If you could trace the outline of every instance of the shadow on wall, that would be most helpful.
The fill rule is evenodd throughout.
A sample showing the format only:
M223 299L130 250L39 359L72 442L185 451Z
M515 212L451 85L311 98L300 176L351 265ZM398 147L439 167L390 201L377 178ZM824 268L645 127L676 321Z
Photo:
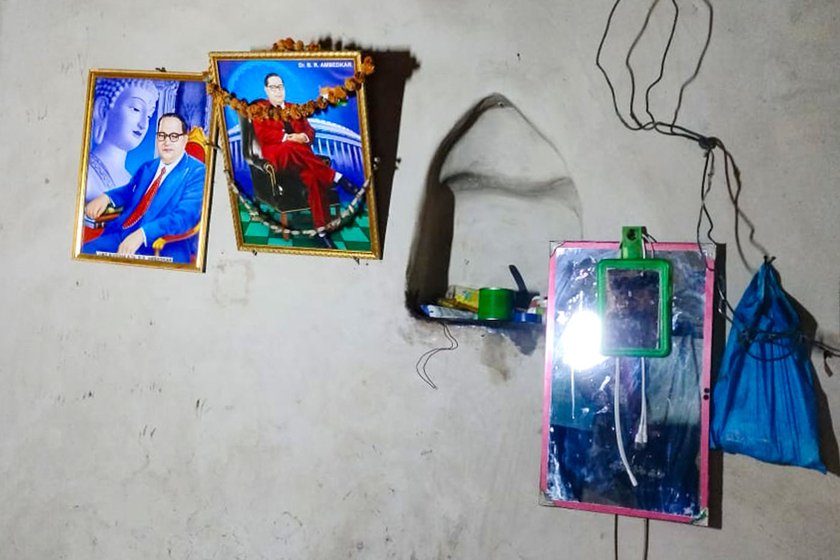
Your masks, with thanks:
M840 448L833 430L833 422L827 396L822 388L820 380L820 370L815 366L814 371L814 391L816 399L820 453L821 459L827 470L836 476L840 476ZM803 335L810 340L815 340L818 326L816 319L796 298L787 293L792 304L799 315L801 323L800 328ZM827 375L832 375L826 364L823 365Z
M384 254L385 240L394 176L399 161L397 156L399 132L405 85L409 78L420 65L415 57L407 50L379 50L363 47L354 43L346 43L324 36L316 41L323 51L339 51L344 50L361 51L362 57L371 56L375 65L375 72L365 81L366 104L369 128L371 155L375 169L374 173L378 231L380 236L380 244Z
M723 481L724 455L723 451L715 449L709 449L708 471L709 497L708 495L709 526L718 529L722 529L723 509ZM704 400L711 399L711 390L715 385L722 361L727 339L726 318L720 313L714 313L712 317L712 344L709 393L704 392ZM727 245L722 243L717 245L715 264L715 281L717 288L714 293L714 309L721 309L722 304L721 295L726 296L726 284L725 280L727 267Z
M362 52L371 55L376 66L376 71L366 83L367 107L370 133L371 153L376 164L375 183L378 228L380 236L380 245L383 250L389 212L394 175L399 161L397 156L399 132L405 85L412 73L419 68L419 64L409 51L381 51L371 50Z
M406 306L414 317L421 317L419 306L433 301L444 294L450 283L475 287L492 286L515 288L508 270L508 264L516 264L530 287L546 294L549 241L579 238L582 234L582 217L579 196L562 156L550 141L504 95L492 94L479 102L456 123L436 151L427 176L426 191L407 269Z

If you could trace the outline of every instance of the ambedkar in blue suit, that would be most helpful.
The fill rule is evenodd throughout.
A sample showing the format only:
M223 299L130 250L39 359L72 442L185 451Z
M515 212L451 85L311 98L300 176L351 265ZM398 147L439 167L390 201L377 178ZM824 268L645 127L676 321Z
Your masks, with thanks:
M187 140L187 124L178 114L168 113L159 118L155 143L160 157L142 164L128 184L108 191L87 203L84 215L93 220L102 215L108 207L123 207L121 214L106 226L101 236L82 246L82 253L94 254L98 252L115 253L122 255L154 255L152 244L158 238L165 235L180 235L193 229L201 218L205 176L205 165L185 152ZM177 263L189 263L195 255L197 246L196 236L167 243L161 252L160 257L168 257Z

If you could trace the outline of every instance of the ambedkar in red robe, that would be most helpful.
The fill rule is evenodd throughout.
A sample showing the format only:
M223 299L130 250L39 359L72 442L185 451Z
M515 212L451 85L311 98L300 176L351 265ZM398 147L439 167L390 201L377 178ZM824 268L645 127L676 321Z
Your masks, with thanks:
M297 173L308 191L308 201L315 227L323 227L328 221L327 191L336 180L336 172L313 153L311 144L315 138L315 132L306 118L286 121L270 119L253 120L254 133L261 147L263 158L270 162L277 170ZM269 99L256 101L259 105L281 107L285 107L285 89L281 78L275 74L269 74L265 79L265 89Z

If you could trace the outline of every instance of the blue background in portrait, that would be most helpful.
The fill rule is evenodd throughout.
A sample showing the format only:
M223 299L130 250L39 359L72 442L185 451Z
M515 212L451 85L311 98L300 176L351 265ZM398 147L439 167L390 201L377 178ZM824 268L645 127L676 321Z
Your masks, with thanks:
M281 76L286 87L286 101L299 104L318 98L320 87L343 85L345 80L354 74L354 58L343 59L219 61L218 68L221 87L234 94L239 98L250 102L266 98L264 87L264 77L271 72ZM325 120L350 128L355 132L360 134L357 98L353 96L347 100L347 105L330 108L314 117ZM225 107L226 121L229 129L238 124L238 117L232 109ZM325 68L318 66L321 62L338 63L350 63L345 67L329 67Z
M195 126L199 126L204 130L205 136L209 139L210 114L212 107L212 97L206 94L206 86L201 79L195 80L151 80L159 91L165 91L171 87L175 87L175 104L174 111L184 117L190 129ZM127 153L125 167L132 176L142 164L156 157L155 137L160 110L160 96L155 110L149 121L149 127L146 135L142 142L134 149ZM204 102L203 107L199 104L190 103L187 99L196 97L196 88L203 92ZM124 78L116 78L98 77L97 82L119 81ZM89 152L93 147L92 138L88 148Z
M266 98L264 83L265 75L275 73L281 76L286 89L286 102L300 104L317 99L321 87L333 87L343 85L346 79L353 76L355 69L355 58L344 58L297 59L219 60L217 68L221 87L242 100L250 102ZM346 103L329 108L310 117L344 126L360 136L359 109L356 95L348 98ZM250 173L246 166L239 166L231 161L235 180L245 194L251 198L253 191ZM224 112L226 130L230 133L239 126L239 118L236 112L229 107L225 107ZM334 164L333 169L340 171L356 184L362 184L366 178L356 170L337 168ZM321 63L346 63L340 67L322 67ZM340 190L339 195L344 198L344 193Z

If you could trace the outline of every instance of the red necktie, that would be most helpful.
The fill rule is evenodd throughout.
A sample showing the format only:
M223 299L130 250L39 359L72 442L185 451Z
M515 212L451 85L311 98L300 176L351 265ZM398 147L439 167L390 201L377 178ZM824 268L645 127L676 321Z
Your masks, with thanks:
M158 175L146 191L137 206L131 214L126 220L123 225L123 229L128 229L134 225L141 219L148 209L153 198L161 185L163 177L166 171L166 167L162 167Z

